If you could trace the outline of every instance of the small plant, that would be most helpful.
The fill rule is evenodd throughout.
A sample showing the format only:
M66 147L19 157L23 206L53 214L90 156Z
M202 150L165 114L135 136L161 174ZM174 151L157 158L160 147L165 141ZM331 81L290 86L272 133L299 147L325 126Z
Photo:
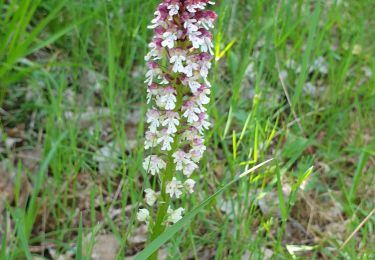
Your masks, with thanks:
M210 84L207 78L213 56L212 34L209 30L213 28L213 23L217 17L216 13L205 9L209 5L215 4L207 0L164 0L158 7L153 20L149 28L154 29L154 36L152 41L149 45L150 51L145 58L149 69L146 74L147 92L147 102L151 105L145 117L149 127L145 135L145 149L151 150L150 154L144 159L143 166L147 173L157 177L159 192L149 188L145 189L145 202L150 209L141 208L137 215L138 220L148 223L152 241L159 236L168 224L173 224L180 220L184 211L182 207L177 208L173 206L175 200L194 192L195 181L191 177L194 171L198 169L198 164L206 149L203 135L204 131L210 127L206 106L210 101ZM157 203L157 213L152 210Z

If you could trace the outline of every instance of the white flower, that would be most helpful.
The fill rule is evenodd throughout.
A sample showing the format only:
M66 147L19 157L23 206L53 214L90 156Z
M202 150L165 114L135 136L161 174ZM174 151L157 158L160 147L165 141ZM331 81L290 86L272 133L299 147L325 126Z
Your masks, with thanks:
M160 24L155 22L154 24L154 20L155 20L154 18L151 22L151 24L146 27L149 29L153 29L157 27L158 26L160 26L158 25Z
M207 87L210 88L211 88L211 83L206 79L208 78L204 78L204 81Z
M155 109L150 109L146 114L146 121L149 125L150 132L155 133L157 132L157 129L160 125L160 120L161 116L159 111Z
M189 101L185 103L182 109L185 111L183 115L186 119L187 118L188 123L192 123L198 121L199 119L198 115L201 111L199 107L197 107L195 103L191 101Z
M180 49L174 49L173 54L172 54L170 59L170 63L174 64L172 69L174 73L175 72L184 72L185 70L183 65L183 61L186 61L186 52Z
M157 96L159 93L159 88L155 85L157 84L151 84L147 89L147 103L150 103L153 96Z
M176 112L171 111L167 111L164 117L163 116L164 121L162 123L163 126L167 126L167 133L172 134L173 134L177 132L177 128L175 127L179 125L179 118L180 118L178 113Z
M178 14L179 9L179 5L177 4L172 4L168 6L167 9L170 10L169 13L170 16L173 16Z
M205 113L199 113L198 116L198 120L193 123L193 126L202 134L205 129L208 130L211 125L211 123L207 121L208 119L208 115Z
M181 188L184 186L181 183L181 181L178 181L174 176L173 179L169 182L167 183L166 188L166 193L171 195L170 196L172 199L174 195L176 198L180 198L181 194L182 196Z
M190 152L191 158L193 161L198 163L201 159L203 156L203 152L199 150L193 149Z
M196 26L197 20L195 19L187 19L184 23L184 28L187 29L188 33L194 32L198 31L198 26Z
M312 96L318 96L319 92L318 88L312 83L310 82L306 82L308 83L305 83L304 87L304 91L308 94Z
M167 221L174 224L180 220L181 218L182 220L182 214L184 211L183 207L182 209L181 207L175 210L174 210L169 207L167 212L168 216Z
M189 12L194 13L198 10L195 9L199 9L201 10L205 9L206 3L196 3L198 4L193 4L189 5L186 7Z
M198 168L198 165L196 164L191 160L190 161L191 155L181 150L180 150L176 152L171 156L174 158L174 162L176 165L176 170L178 171L182 171L184 175L188 176L188 177L192 174L194 170Z
M294 72L296 73L300 73L301 71L301 67L296 61L292 59L289 59L287 60L285 65L288 69L296 71ZM255 79L255 76L254 77Z
M312 65L316 68L318 68L321 73L326 74L328 73L328 65L324 57L320 56L322 57L320 57L316 60L314 61L314 65Z
M145 199L146 203L150 206L153 206L157 199L157 193L153 190L149 188L147 189L146 189L143 191L147 194L145 194Z
M209 69L211 68L211 62L207 61L203 61L201 62L200 75L205 78L208 76Z
M145 135L145 138L144 147L146 150L150 148L155 147L157 144L157 135L154 133L150 131L147 131Z
M161 53L156 44L157 43L151 42L148 46L150 49L150 51L146 54L145 59L145 61L155 60L159 60L163 57L161 57Z
M162 92L157 98L156 102L158 106L166 109L167 110L172 110L175 108L175 104L177 100L175 94L176 92L174 88L170 87L166 87Z
M174 162L176 165L176 170L178 171L183 170L185 164L188 164L190 162L189 157L190 159L190 155L181 150L177 151L171 156L174 158Z
M184 186L185 188L190 194L194 192L194 187L196 182L195 181L191 179L187 179L184 183Z
M146 74L146 78L145 83L148 83L146 84L151 85L153 82L154 77L158 75L158 71L156 70L150 69L152 70L148 70Z
M210 28L214 28L213 22L212 19L207 19L201 18L198 23L198 24L202 26L206 29L209 30Z
M373 75L371 68L369 67L362 67L362 70L367 78L372 78L372 73Z
M163 75L162 81L160 83L161 85L165 85L169 84L169 82Z
M188 129L183 132L182 136L183 140L189 141L193 141L194 139L199 138L198 132L196 128L192 127Z
M163 21L162 13L158 10L154 13L155 18L151 21L151 25L147 26L147 28L152 29L153 29L159 26L163 26L163 28L166 24L167 25L165 21Z
M189 38L192 43L194 49L199 49L202 44L204 44L204 40L201 38L202 33L199 31L194 31L196 32L192 31L194 32L190 32L188 35Z
M192 77L193 75L193 71L198 69L199 67L199 66L195 61L191 59L187 59L185 68L184 69L184 73L185 73L187 77Z
M147 222L147 221L149 217L149 211L146 209L139 209L138 213L137 214L137 220L141 222Z
M323 74L327 74L328 72L328 64L324 57L321 56L314 61L312 66L310 66L309 71L311 74L314 70L318 70L319 72Z
M161 75L162 73L160 69L161 68L158 68L157 64L154 63L156 62L150 62L149 67L149 69L146 74L146 80L144 82L148 84L150 86L153 82L155 77L161 79Z
M194 171L194 170L198 168L198 165L192 161L191 160L188 164L184 165L183 170L183 174L188 177L190 177Z
M151 155L146 158L145 159L143 163L143 168L152 175L158 174L161 171L159 170L165 169L166 165L166 164L162 159L155 155Z
M200 48L202 52L208 52L213 55L213 49L212 51L213 46L211 38L204 36L202 38L202 42Z
M192 144L192 148L189 153L190 154L190 158L195 162L199 162L202 157L205 150L206 150L206 146L202 143L204 142L203 138L197 138L193 140L191 146Z
M160 131L160 135L157 141L158 143L162 143L162 145L161 150L165 150L170 151L172 149L171 144L172 142L173 144L174 138L173 140L173 135L169 134L167 129L163 129Z
M150 25L147 26L148 29L152 29L156 28L159 24L161 19L161 13L159 11L155 11L157 12L154 12L154 14L156 17L152 20Z
M198 82L199 76L199 74L195 75L193 77L189 77L184 80L183 79L183 84L186 85L188 85L192 93L198 92L196 91L200 88L201 84Z
M210 101L209 94L210 96L210 89L208 88L203 88L205 87L201 88L195 94L196 99L198 104L203 107L203 105L205 105L209 103Z
M164 39L161 44L164 47L169 47L167 48L172 49L174 46L174 41L178 40L177 39L177 34L169 31L168 31L164 33L163 34L163 39Z

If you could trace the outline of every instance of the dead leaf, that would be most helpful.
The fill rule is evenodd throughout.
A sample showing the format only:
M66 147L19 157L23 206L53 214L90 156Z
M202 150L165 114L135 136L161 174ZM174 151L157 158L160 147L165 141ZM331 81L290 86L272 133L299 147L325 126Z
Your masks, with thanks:
M269 216L280 217L281 215L279 204L279 201L277 192L273 190L266 192L259 189L257 191L257 199L259 207L263 214ZM282 182L282 189L285 200L287 201L292 189L288 182L287 181L283 179Z
M21 159L23 166L25 166L30 172L34 172L38 169L37 168L39 165L40 160L42 156L42 151L41 147L38 146L34 148L29 150L22 150L17 153L16 157L19 159Z
M83 128L87 128L92 125L94 124L95 119L101 118L105 118L109 117L111 113L109 109L108 108L98 107L88 107L87 111L80 113L75 113L71 111L68 111L64 113L65 118L71 120L78 121L80 127Z
M108 235L99 235L96 239L96 241L92 251L92 255L91 255L93 260L115 260L119 249L120 245L115 236L110 234L106 234Z
M55 249L51 248L49 248L48 251L51 256L52 259L55 260L72 260L74 259L73 254L74 253L70 251L65 253L66 254L58 254Z
M19 138L15 138L9 137L5 139L5 145L8 149L12 149L17 143L22 142L23 139Z
M119 145L115 144L112 142L110 143L109 143L105 146L101 148L94 154L93 159L94 161L98 162L99 173L103 175L106 174L110 174L114 171L118 164L118 160L116 160L118 157L120 152L119 149Z
M346 237L346 232L347 230L346 223L332 222L334 223L329 223L329 224L325 226L325 230L324 232L327 236L328 237L333 237L336 239L343 241Z
M263 214L267 216L272 216L277 217L281 216L278 197L277 193L275 191L263 192L258 191L258 194L257 199L259 207Z
M147 230L148 230L146 225L141 225L141 226L134 230L133 235L129 237L128 242L131 245L135 245L145 243L147 240Z

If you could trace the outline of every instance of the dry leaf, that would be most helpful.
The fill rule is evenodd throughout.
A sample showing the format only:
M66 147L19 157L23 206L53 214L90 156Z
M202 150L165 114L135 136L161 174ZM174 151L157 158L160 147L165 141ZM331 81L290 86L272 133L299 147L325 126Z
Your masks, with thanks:
M72 260L74 259L73 255L73 251L72 253L71 251L64 254L58 254L55 249L51 248L49 248L48 251L51 256L52 259L55 260Z
M128 242L131 245L135 245L145 243L147 240L147 226L145 225L141 225L140 227L134 230L133 235L129 237Z
M346 238L347 234L347 225L350 220L348 220L343 223L341 222L334 222L329 224L325 226L325 230L324 232L327 236L328 237L334 237L334 238L342 241Z
M39 165L40 160L42 156L42 151L41 147L38 146L30 150L21 150L21 151L17 153L16 157L20 159L21 159L23 166L25 166L30 172L34 172L38 169L37 168Z
M92 255L91 255L93 260L115 260L119 249L120 248L120 244L119 243L114 235L109 234L107 235L99 235L96 239L96 241L92 251Z
M109 143L105 146L96 151L96 152L93 157L94 161L98 162L99 173L103 175L106 174L111 174L115 169L118 165L118 160L116 160L118 157L120 152L119 151L119 146L117 145L112 142L110 143Z

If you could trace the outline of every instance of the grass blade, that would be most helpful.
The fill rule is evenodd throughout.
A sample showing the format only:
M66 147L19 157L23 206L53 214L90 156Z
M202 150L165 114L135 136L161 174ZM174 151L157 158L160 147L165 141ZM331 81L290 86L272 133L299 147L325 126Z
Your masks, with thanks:
M199 212L221 193L233 184L249 174L255 171L255 170L272 161L274 159L270 159L266 161L257 165L246 171L216 191L214 194L207 198L179 221L168 229L158 237L154 240L135 257L135 260L141 260L146 259L150 256L156 251L165 243L170 239L182 228L190 223Z
M360 178L362 174L364 168L368 160L368 155L366 151L364 149L361 154L353 179L353 183L350 189L349 194L349 200L351 201L356 198L355 197L356 191L359 184Z
M5 217L2 224L4 228L2 236L1 246L0 251L0 259L7 259L6 257L6 253L7 249L6 248L7 244L8 230L8 222L6 217Z
M29 237L31 233L32 228L35 221L37 209L36 201L43 182L45 177L45 172L46 172L50 162L56 152L58 147L62 141L67 135L68 131L65 131L56 142L55 142L41 166L36 177L35 184L31 198L29 204L27 214L25 221L26 237Z
M287 220L288 216L288 210L285 201L285 199L282 187L281 175L279 167L277 165L277 172L276 170L277 176L277 191L279 202L281 217L283 222L285 222Z
M78 232L77 245L75 258L77 259L75 260L79 260L83 259L82 248L83 233L82 220L82 214L81 212L80 216Z
M20 210L22 209L17 209L15 213L16 225L17 232L17 236L19 239L22 251L23 251L24 255L27 260L31 260L32 258L28 245L28 239L25 232L25 227L24 225L25 221L24 216L24 212Z

